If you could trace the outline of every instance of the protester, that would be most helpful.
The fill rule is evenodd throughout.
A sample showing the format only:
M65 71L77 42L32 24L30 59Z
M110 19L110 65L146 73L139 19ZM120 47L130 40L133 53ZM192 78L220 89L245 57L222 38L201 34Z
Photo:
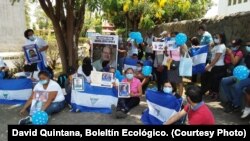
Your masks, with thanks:
M243 56L244 58L243 52L241 48L242 39L241 41L241 39L237 39L232 41L232 45L231 49L229 48L227 48L226 53L225 60L224 60L227 70L227 75L230 76L231 76L234 68L235 67L241 63L242 61Z
M206 71L211 72L210 83L211 81L211 89L210 93L212 97L212 99L216 100L218 99L219 87L220 83L222 79L222 78L226 76L226 69L224 61L225 56L226 52L226 48L225 43L226 42L225 35L223 34L216 34L214 39L215 45L216 43L215 47L212 48L211 51L212 54L211 63L206 66Z
M91 73L91 71L96 71L95 66L94 68L91 64L91 59L89 57L85 57L82 62L82 66L79 66L78 70L77 71L78 76L83 76L85 82L86 82L90 83L91 81L90 77Z
M192 39L191 37L191 48L199 48L200 47L200 43L197 37L193 37ZM198 75L197 74L193 74L192 77L192 82L195 83L197 82L197 79Z
M166 82L164 83L163 92L166 94L171 94L173 95L178 99L182 97L177 93L177 90L176 85L169 83L171 82Z
M128 82L130 85L130 98L119 98L118 103L116 108L115 105L113 105L111 106L112 110L112 115L116 118L125 118L130 110L138 105L139 105L140 101L140 97L142 94L142 86L140 80L134 77L134 70L132 68L128 68L125 72L126 78L121 82Z
M153 59L154 61L155 55L153 51L152 43L153 43L155 37L153 36L152 32L147 32L147 36L145 40L147 45L146 46L145 53L146 51L146 59L148 60L150 55L151 59Z
M241 117L241 118L245 118L249 116L250 114L250 84L249 86L245 88L243 92L244 92L245 96L245 101L246 105L243 111L243 113Z
M113 87L118 87L119 83L118 77L117 79L115 76L116 69L114 67L110 67L109 72L110 73L114 74L113 75L113 80L112 81Z
M224 108L224 112L229 113L233 111L237 112L238 111L239 111L242 104L242 97L243 93L242 90L246 87L250 85L250 76L246 79L239 81L237 81L237 78L233 76L224 78L223 79L221 83L221 89L220 96L224 99L222 99L225 104ZM249 49L247 45L246 49L248 53L247 54L244 59L244 63L245 63L248 69L250 69L250 47ZM248 45L249 44L250 46L250 42L246 44Z
M142 59L144 55L144 51L145 43L143 42L139 44L138 45L138 60L141 60Z
M137 65L135 72L135 77L139 79L141 81L142 85L143 94L144 92L145 94L145 90L146 90L149 83L150 78L148 77L150 76L144 76L142 72L143 64L144 63L139 61L138 60Z
M203 24L198 27L198 33L201 37L200 41L200 45L209 45L209 51L208 51L206 64L209 64L211 61L212 54L211 53L211 49L214 44L212 36L207 30L207 28L205 24ZM201 89L203 94L204 94L208 91L210 87L210 83L208 83L210 78L210 72L206 71L205 73L201 74Z
M70 108L71 106L70 107L71 103L71 94L72 90L73 78L76 72L75 68L73 67L69 67L69 69L67 71L67 78L65 82L65 87L64 85L66 94L65 96L65 100L66 102L69 106Z
M212 112L211 112L207 106L202 100L202 96L200 88L197 86L191 86L187 88L186 92L187 100L188 104L185 106L183 110L179 112L168 120L165 124L168 125L173 124L180 119L187 115L189 125L214 125L215 123L214 117Z
M120 72L122 72L125 58L126 58L127 54L127 50L126 46L122 43L121 43L118 50L118 67L117 67Z
M40 109L37 111L44 111L49 115L60 112L64 107L65 101L63 100L65 100L61 87L54 81L49 78L49 73L45 71L40 71L38 75L39 77L39 82L34 88L32 94L20 112L20 115L25 115L25 114L29 107L30 107L31 111L30 110L30 115L32 115L33 109ZM27 118L23 118L25 119L20 120L19 124L23 125L27 124L31 124L31 120L30 116ZM45 93L45 95L41 101L40 99L40 94L41 92ZM36 105L38 103L36 102L41 102L44 104L38 105L40 106ZM34 106L33 106L32 102L35 102ZM37 97L39 97L39 100L37 100Z
M23 70L24 71L14 74L15 77L19 79L23 78L27 78L30 79L35 82L39 81L39 79L38 75L39 71L36 71L36 66L32 65L24 65Z
M112 47L108 46L106 46L102 48L101 58L97 60L94 62L93 63L93 68L94 66L96 70L99 71L103 70L103 69L102 65L103 61L107 61L110 66L115 67L116 67L116 60L114 60L113 56L112 58L114 51L113 53Z
M2 59L0 57L0 80L6 78L6 73L8 70L8 69Z
M46 53L45 53L48 49L49 47L47 43L41 38L34 35L34 31L31 29L27 29L24 33L24 37L27 39L25 43L25 45L27 45L36 44L38 48L38 51L41 53L44 65L45 65L46 68L47 66L47 60Z

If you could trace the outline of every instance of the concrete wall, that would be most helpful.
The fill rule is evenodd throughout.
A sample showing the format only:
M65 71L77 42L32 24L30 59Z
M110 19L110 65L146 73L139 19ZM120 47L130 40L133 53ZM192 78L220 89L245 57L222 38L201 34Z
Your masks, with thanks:
M241 2L240 4L239 2L240 0L231 0L231 4L230 6L229 3L230 0L219 0L218 9L218 15L223 16L228 15L234 13L241 12L250 11L250 0L247 0L245 3L245 0L241 0ZM235 5L234 2L234 1L236 1Z
M25 23L24 5L24 1L22 0L19 2L14 4L14 6L12 6L10 0L0 0L0 50L1 52L6 51L14 51L21 50L21 48L24 43L24 38L23 33L26 28Z
M189 37L198 36L197 30L200 24L206 24L209 32L212 34L224 32L226 35L227 41L229 41L236 38L240 38L244 40L244 41L249 40L250 40L250 12L245 12L243 13L239 13L224 17L217 17L209 19L200 19L183 21L170 23L162 24L154 28L153 32L155 36L159 36L160 33L165 30L172 32L175 31L182 32L186 33Z

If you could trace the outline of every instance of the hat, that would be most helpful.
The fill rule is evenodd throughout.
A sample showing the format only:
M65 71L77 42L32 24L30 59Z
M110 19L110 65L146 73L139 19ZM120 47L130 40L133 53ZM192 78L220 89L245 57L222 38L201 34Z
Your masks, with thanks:
M160 35L161 36L165 35L169 32L166 31L163 31Z
M5 67L5 65L1 57L0 59L0 67Z

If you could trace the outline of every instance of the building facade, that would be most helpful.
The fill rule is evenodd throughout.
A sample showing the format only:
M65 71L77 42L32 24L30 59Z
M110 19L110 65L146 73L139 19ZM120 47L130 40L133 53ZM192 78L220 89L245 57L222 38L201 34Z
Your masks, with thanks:
M225 16L235 13L239 12L243 12L250 11L250 0L217 0L219 1L218 4L218 15L221 16Z

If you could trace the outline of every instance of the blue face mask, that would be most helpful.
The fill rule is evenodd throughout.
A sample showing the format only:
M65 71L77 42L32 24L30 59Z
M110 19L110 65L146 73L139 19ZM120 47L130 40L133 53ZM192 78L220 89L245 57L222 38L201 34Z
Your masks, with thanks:
M250 52L250 46L246 46L246 50L249 54Z
M30 41L34 41L36 39L34 35L28 37Z
M134 75L132 74L126 74L126 78L130 80L133 79Z
M171 94L173 91L173 89L169 87L164 87L163 89L164 93L166 93Z
M40 80L39 83L43 85L47 84L48 82L48 80Z

